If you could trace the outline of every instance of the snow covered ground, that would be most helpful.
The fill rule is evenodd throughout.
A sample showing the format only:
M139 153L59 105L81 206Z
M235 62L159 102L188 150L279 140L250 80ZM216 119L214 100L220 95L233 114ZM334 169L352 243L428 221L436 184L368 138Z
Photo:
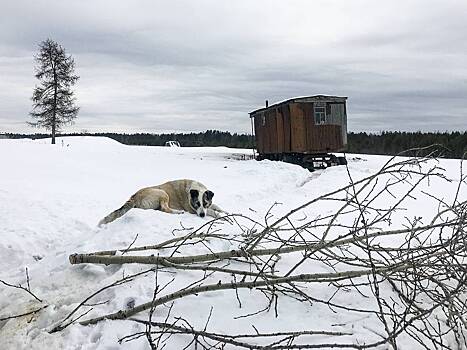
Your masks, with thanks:
M175 179L186 178L199 180L215 193L214 202L230 213L240 213L261 220L274 202L283 203L273 208L276 216L313 198L349 183L346 167L334 167L312 173L298 166L279 162L239 160L241 154L251 154L250 150L236 150L223 147L209 148L177 148L126 146L107 138L71 137L57 140L56 146L49 144L50 140L0 140L0 279L9 283L26 285L25 267L29 270L31 291L44 301L40 304L23 291L0 285L0 318L33 310L45 304L50 306L36 314L0 322L0 349L148 349L148 342L143 338L119 345L117 339L145 328L131 321L105 321L93 326L73 325L58 333L49 334L48 330L85 298L100 288L126 275L147 269L148 265L69 265L69 254L126 248L138 234L135 246L154 244L181 234L177 229L200 226L209 220L188 214L172 215L156 211L132 210L120 219L102 228L96 226L97 222L111 211L119 207L138 189ZM234 318L263 308L268 304L259 292L239 291L242 307L238 305L234 291L219 291L191 297L175 303L171 315L186 317L194 325L202 329L213 306L209 329L213 331L252 332L252 324L262 331L321 329L353 333L338 339L314 336L315 341L337 342L376 341L380 325L367 316L333 313L323 304L306 305L290 298L279 299L277 318L272 311L247 318ZM89 303L106 302L96 306L83 319L118 311L134 301L136 305L152 300L155 275L148 275L132 283L108 290ZM442 159L441 163L452 183L434 181L422 187L432 194L447 199L454 197L458 183L460 161ZM349 156L349 169L353 179L360 179L376 171L387 161L387 156ZM437 209L434 202L409 199L405 206L413 217L418 216L430 218ZM198 279L203 274L193 271L181 271L166 292L174 291ZM366 301L353 294L336 297L356 307L365 305ZM236 249L236 242L213 242L210 248L215 251ZM183 348L191 338L182 335L171 344L173 349ZM332 288L317 287L313 292L325 299L333 293ZM200 246L184 249L186 254L207 253ZM173 272L160 272L161 282L172 280ZM166 308L156 309L155 319L164 320ZM407 340L402 342L401 349L417 349L416 345ZM323 215L336 209L334 203L320 208ZM459 198L466 199L467 193L462 189ZM235 229L226 227L227 233Z

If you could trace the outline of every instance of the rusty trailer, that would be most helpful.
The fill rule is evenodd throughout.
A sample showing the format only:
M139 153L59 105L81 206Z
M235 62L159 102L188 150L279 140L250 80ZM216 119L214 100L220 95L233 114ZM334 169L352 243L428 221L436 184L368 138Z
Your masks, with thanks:
M299 164L311 170L315 168L341 164L345 164L345 158L337 157L331 153L345 151L347 144L347 118L346 97L317 95L313 96L294 98L269 106L266 100L266 107L256 110L250 113L255 136L258 159L282 160L288 162Z

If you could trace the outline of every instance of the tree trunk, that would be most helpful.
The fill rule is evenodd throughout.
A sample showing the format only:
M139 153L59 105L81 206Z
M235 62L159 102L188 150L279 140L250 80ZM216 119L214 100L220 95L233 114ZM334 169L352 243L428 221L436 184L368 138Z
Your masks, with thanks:
M52 131L52 139L51 143L54 144L55 144L55 118L53 118Z
M53 69L54 75L54 102L53 107L52 126L51 130L52 132L52 144L55 144L56 123L57 100L57 84L58 84L57 80L57 76L55 66L55 64Z

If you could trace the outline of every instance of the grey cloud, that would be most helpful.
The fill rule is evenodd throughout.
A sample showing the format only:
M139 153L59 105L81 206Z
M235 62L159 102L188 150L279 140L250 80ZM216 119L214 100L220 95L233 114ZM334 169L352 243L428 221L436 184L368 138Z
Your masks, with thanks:
M408 130L467 130L467 70L465 66L467 51L466 4L449 0L443 1L402 0L383 4L365 0L294 1L293 5L282 1L248 1L222 2L212 0L159 2L87 1L78 2L41 0L31 2L19 1L5 3L0 18L0 131L31 131L25 124L30 107L30 97L34 85L32 56L40 40L50 37L61 43L75 58L80 79L76 89L81 112L76 124L68 130L150 132L216 129L244 132L250 132L248 112L262 106L267 98L271 103L293 97L314 94L348 95L349 129L355 131Z

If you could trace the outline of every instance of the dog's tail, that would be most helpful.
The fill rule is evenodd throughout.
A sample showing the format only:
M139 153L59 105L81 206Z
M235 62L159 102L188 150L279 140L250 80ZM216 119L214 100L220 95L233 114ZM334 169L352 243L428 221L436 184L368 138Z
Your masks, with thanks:
M107 224L113 221L122 216L131 209L135 207L135 203L132 196L121 208L120 208L114 211L102 219L98 224L99 227L105 224Z

